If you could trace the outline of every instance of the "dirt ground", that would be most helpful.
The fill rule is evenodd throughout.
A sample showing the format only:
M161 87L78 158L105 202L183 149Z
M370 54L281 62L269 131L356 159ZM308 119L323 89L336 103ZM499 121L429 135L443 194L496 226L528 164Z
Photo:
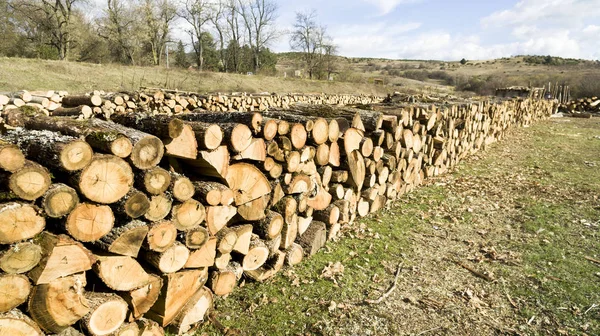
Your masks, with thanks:
M461 164L457 171L433 180L412 194L405 196L384 212L357 223L339 242L329 244L325 251L267 284L248 283L228 299L217 301L213 321L224 325L220 330L212 324L205 325L197 334L289 335L600 335L600 329L600 145L600 119L552 119L528 128L514 130L505 139ZM390 295L374 304L385 292ZM397 284L390 293L396 275Z

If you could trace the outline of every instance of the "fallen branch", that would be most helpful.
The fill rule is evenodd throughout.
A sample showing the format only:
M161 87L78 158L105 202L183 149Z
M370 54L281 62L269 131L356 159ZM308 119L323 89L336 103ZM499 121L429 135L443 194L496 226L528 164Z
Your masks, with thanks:
M384 300L396 289L397 283L398 278L403 266L403 265L402 261L398 266L395 276L393 284L388 291L384 293L381 297L376 300L365 299L365 302L369 304L378 304L382 302Z
M496 280L492 277L486 274L482 273L467 265L462 262L454 260L449 260L469 271L474 275L487 281L488 281L492 282Z
M594 263L598 265L600 265L600 260L596 259L593 258L588 256L584 256L585 259Z

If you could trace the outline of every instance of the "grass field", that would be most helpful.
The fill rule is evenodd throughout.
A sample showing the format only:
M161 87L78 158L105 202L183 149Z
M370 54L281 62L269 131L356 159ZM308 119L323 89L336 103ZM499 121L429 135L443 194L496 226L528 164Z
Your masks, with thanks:
M247 92L251 93L264 92L289 93L341 93L385 95L389 90L383 87L369 84L366 80L362 83L335 82L264 76L252 76L206 72L200 72L178 68L141 67L114 65L105 65L32 59L8 58L0 58L0 91L23 90L66 90L72 93L81 93L93 90L103 90L110 91L138 89L140 86L176 89L203 93L208 92Z
M600 120L552 119L527 128L514 130L507 138L461 164L457 171L437 179L398 201L390 209L360 221L338 242L329 243L319 254L265 284L246 283L227 299L217 299L214 320L223 325L228 335L594 335L600 335L600 266L585 258L600 259ZM378 299L391 285L399 265L400 269L396 288L388 298L377 304L367 304L364 299ZM218 335L224 333L213 324L202 326L197 335ZM461 265L489 277L489 281L475 275Z

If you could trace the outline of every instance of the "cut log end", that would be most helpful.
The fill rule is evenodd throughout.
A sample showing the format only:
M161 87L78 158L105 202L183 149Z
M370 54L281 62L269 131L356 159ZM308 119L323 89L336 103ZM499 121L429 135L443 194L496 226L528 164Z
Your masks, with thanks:
M14 309L8 312L0 314L0 329L3 334L14 336L43 336L44 334L33 320L23 313L16 309Z
M133 173L130 166L124 161L117 157L109 155L96 155L92 161L82 172L80 176L78 185L79 189L84 196L92 201L104 204L108 204L113 203L125 196L133 184Z
M12 202L8 203L0 204L0 244L10 244L34 237L44 229L45 225L45 218L39 215L37 209L31 205Z
M95 293L87 293L86 297L90 305L91 309L90 313L84 317L84 324L87 330L91 335L98 336L108 335L116 331L124 323L128 310L127 304L125 301L115 294Z
M26 161L23 167L10 175L8 182L8 188L19 197L25 200L32 201L42 196L48 189L51 183L51 178L47 169L36 163L30 161Z
M131 140L124 136L119 136L110 143L110 152L114 155L121 158L126 158L130 156L133 150L133 146Z
M97 205L89 203L81 203L70 213L65 222L65 229L71 236L82 242L91 242L99 239L110 231L114 224L115 219L111 208L105 205Z
M23 154L19 148L15 145L8 144L4 144L0 140L0 169L7 170L5 171L13 172L19 169L23 166L25 162L25 158Z
M221 145L223 138L223 133L220 127L216 124L211 124L206 130L204 138L204 144L207 149L212 150L217 148Z
M136 167L140 169L147 169L151 168L155 166L159 163L163 156L164 152L164 145L160 139L154 136L149 136L142 139L134 145L130 156L132 164Z
M73 141L65 145L63 149L60 154L60 158L59 159L61 163L63 168L69 171L76 171L82 169L90 163L92 159L93 155L93 150L86 142L82 140Z
M47 216L54 218L59 218L65 216L75 209L75 208L79 202L79 197L76 191L72 188L60 183L56 184L53 184L44 195L42 201L42 205Z

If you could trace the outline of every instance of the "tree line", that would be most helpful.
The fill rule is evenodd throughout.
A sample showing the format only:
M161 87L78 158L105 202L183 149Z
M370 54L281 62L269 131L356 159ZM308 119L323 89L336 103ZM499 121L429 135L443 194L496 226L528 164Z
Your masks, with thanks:
M264 73L274 72L277 57L269 48L275 40L289 33L291 49L301 52L308 76L321 78L334 72L333 59L336 49L324 26L317 24L315 12L297 13L296 22L292 32L281 31L276 25L278 8L276 0L108 0L102 5L94 5L88 0L0 0L0 56L66 60L99 63L116 63L132 65L164 65L170 53L170 64L183 67L194 66L201 70L243 73L247 72ZM176 27L183 28L184 38Z

